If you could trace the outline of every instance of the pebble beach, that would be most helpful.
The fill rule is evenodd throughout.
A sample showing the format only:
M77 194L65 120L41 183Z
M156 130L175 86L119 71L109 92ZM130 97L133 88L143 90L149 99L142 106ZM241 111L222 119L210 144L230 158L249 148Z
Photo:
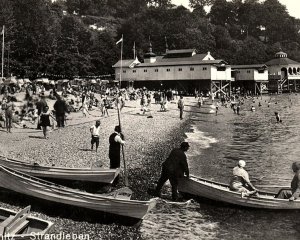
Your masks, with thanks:
M85 118L81 112L70 113L67 118L67 126L63 129L53 129L49 134L49 139L44 139L42 131L31 128L23 129L13 128L11 133L7 133L3 128L0 132L0 155L26 162L49 166L72 167L108 167L109 163L108 152L108 138L118 123L118 115L116 109L110 109L108 117L101 117L100 110L95 109ZM179 146L185 137L185 132L189 130L189 124L190 112L186 110L183 121L179 119L179 112L177 108L176 100L170 103L168 112L159 112L160 105L154 103L151 108L151 114L154 118L148 118L150 113L143 114L140 110L139 101L127 101L121 113L122 132L125 136L125 158L128 171L129 186L133 191L132 199L148 200L152 197L147 194L147 188L157 180L160 174L161 164L168 155L171 149ZM51 232L57 234L61 232L68 233L88 234L90 239L140 239L141 235L137 226L126 226L115 223L91 222L85 219L81 220L73 213L66 212L55 215L55 211L49 211L42 207L32 205L32 214L53 222L55 225ZM99 118L101 122L101 134L98 152L90 150L90 134L89 129ZM10 198L10 194L4 193L4 201L0 201L0 206L18 210L31 202L27 198L21 199ZM187 110L193 107L196 103L195 98L186 98ZM118 185L124 186L122 179ZM48 102L51 109L53 102ZM45 201L42 205L48 205Z

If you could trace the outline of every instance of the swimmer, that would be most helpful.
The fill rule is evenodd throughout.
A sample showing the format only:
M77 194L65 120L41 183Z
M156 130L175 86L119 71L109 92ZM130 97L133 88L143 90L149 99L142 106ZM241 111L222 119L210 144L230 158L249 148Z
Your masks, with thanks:
M253 112L255 111L255 107L253 105L251 108L252 113Z
M259 102L258 106L261 107L262 106L260 102Z
M280 116L278 112L274 112L274 113L276 117L277 123L281 123L282 121Z

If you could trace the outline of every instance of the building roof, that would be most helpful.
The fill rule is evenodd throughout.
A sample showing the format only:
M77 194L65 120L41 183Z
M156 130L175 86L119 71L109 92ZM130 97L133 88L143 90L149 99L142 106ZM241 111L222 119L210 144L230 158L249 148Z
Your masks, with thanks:
M122 60L122 67L127 67L131 66L131 64L136 60L134 59L129 59L125 60ZM120 60L115 64L114 63L113 67L121 67L121 60Z
M288 58L275 58L265 63L267 66L282 65L300 65L300 63L297 62Z
M231 65L231 67L233 70L236 69L260 69L265 68L266 70L267 66L268 65L262 64L251 64L249 65Z
M196 54L196 50L194 49L181 49L177 50L169 50L167 51L165 56L163 57L166 58L170 58L187 57L191 57Z

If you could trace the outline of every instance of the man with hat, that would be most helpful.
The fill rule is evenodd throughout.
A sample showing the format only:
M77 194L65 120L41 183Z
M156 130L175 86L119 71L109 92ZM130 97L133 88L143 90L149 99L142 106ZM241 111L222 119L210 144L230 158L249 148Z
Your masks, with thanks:
M125 145L124 136L121 132L121 130L120 126L116 126L114 130L116 131L110 135L109 140L109 150L110 168L112 169L119 168L120 166L120 155L121 145Z
M169 180L172 187L172 200L176 201L178 197L178 179L184 177L184 175L189 178L189 171L186 154L185 153L189 148L190 147L188 142L182 142L180 146L180 148L176 148L172 150L168 158L163 162L162 166L162 170L160 179L159 179L155 190L153 195L158 196L160 196L160 192L164 184L167 180Z
M99 146L100 129L100 120L97 120L95 125L94 125L90 127L91 137L91 149L92 151L95 143L96 145L96 153Z

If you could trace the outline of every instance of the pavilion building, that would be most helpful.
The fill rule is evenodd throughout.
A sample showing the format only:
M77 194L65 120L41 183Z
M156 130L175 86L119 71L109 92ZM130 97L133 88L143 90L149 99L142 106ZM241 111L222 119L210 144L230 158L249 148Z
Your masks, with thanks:
M167 50L163 56L158 56L152 52L152 46L150 42L149 50L144 56L144 62L140 62L137 58L133 59L119 61L114 65L116 80L121 80L122 87L130 87L139 88L144 86L150 89L177 89L179 92L192 94L196 91L206 93L210 92L215 94L215 96L221 93L224 94L230 94L231 79L231 67L223 60L217 60L213 58L209 52L205 54L197 54L195 49Z
M299 90L300 78L300 63L297 62L288 58L287 54L281 51L275 54L275 58L265 63L268 67L269 75L269 91L272 92L276 92L280 93L284 91L295 91Z

